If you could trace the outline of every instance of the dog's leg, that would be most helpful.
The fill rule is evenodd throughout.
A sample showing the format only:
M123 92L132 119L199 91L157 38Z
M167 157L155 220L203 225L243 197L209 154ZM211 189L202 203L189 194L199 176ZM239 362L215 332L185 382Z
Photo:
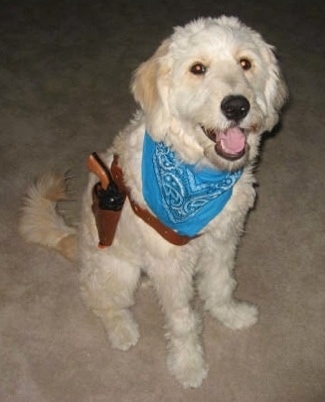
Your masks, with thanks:
M163 310L166 317L166 335L168 343L168 353L167 364L170 371L185 388L192 387L199 387L207 374L207 367L204 361L203 352L200 340L200 324L197 316L190 306L190 302L193 296L193 291L192 274L187 270L186 265L182 265L176 257L172 260L166 259L160 262L154 261L154 268L148 272L155 287Z
M88 261L88 266L84 268L81 277L81 288L84 300L101 320L107 332L112 347L118 349L125 351L136 344L139 338L139 332L138 327L129 308L134 304L134 293L137 286L140 274L140 269L129 264L129 263L109 255L101 249L96 256L93 252L92 260ZM104 252L105 258L97 255Z
M223 244L213 255L205 254L200 261L200 268L199 291L201 297L205 302L205 307L214 317L218 319L226 326L233 329L238 329L247 328L253 325L257 322L258 314L257 308L253 305L235 300L232 295L236 287L236 282L232 275L235 256L235 245L228 241Z

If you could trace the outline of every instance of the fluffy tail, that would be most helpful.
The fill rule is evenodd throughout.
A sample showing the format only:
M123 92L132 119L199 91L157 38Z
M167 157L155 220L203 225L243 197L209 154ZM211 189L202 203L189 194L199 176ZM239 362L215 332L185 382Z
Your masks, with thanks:
M58 213L57 206L58 201L67 200L65 177L54 173L49 173L39 178L34 184L30 186L25 197L19 227L19 231L26 241L37 243L44 246L55 249L68 259L74 261L76 257L77 247L77 242L76 229L66 224L62 216Z

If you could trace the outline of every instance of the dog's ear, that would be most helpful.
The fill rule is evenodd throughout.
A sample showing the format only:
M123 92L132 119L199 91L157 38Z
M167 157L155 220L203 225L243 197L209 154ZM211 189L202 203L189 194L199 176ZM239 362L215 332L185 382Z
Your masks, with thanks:
M156 51L152 57L138 67L135 72L131 84L131 90L135 99L141 106L144 111L150 114L158 105L160 102L164 102L164 91L167 85L167 77L170 67L167 62L167 57L169 45L169 40L165 40Z
M276 52L274 47L269 45L268 47L267 56L269 63L270 69L269 73L270 73L266 86L267 97L273 102L273 106L276 110L280 110L283 106L287 100L288 96L288 92L286 84L283 76L280 69Z
M279 111L284 105L287 101L288 97L288 90L283 76L281 72L277 57L276 58L275 48L272 46L267 44L264 46L263 53L268 67L267 71L267 75L265 87L265 97L268 105L269 113L269 120L267 129L271 130L278 120L279 116Z

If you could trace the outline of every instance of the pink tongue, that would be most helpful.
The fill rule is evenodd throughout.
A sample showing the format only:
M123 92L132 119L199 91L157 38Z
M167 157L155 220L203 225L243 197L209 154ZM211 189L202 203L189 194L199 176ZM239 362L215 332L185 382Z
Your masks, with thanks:
M230 154L237 154L243 150L245 146L245 136L242 131L238 128L237 127L233 127L224 132L220 132L219 135L219 139L220 139L223 150Z

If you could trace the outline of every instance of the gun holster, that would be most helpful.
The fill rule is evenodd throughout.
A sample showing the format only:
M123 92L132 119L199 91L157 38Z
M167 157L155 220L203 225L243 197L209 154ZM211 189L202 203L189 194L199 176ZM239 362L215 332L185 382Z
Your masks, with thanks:
M98 175L94 168L90 169L100 177L103 173L103 168L108 178L108 188L104 189L101 182L96 183L92 191L92 197L93 201L92 208L94 215L98 232L99 241L98 246L102 248L112 245L120 217L126 197L126 193L123 188L121 189L114 181L111 173L95 152L91 157L95 159L101 169ZM94 166L94 159L92 159L92 166Z

